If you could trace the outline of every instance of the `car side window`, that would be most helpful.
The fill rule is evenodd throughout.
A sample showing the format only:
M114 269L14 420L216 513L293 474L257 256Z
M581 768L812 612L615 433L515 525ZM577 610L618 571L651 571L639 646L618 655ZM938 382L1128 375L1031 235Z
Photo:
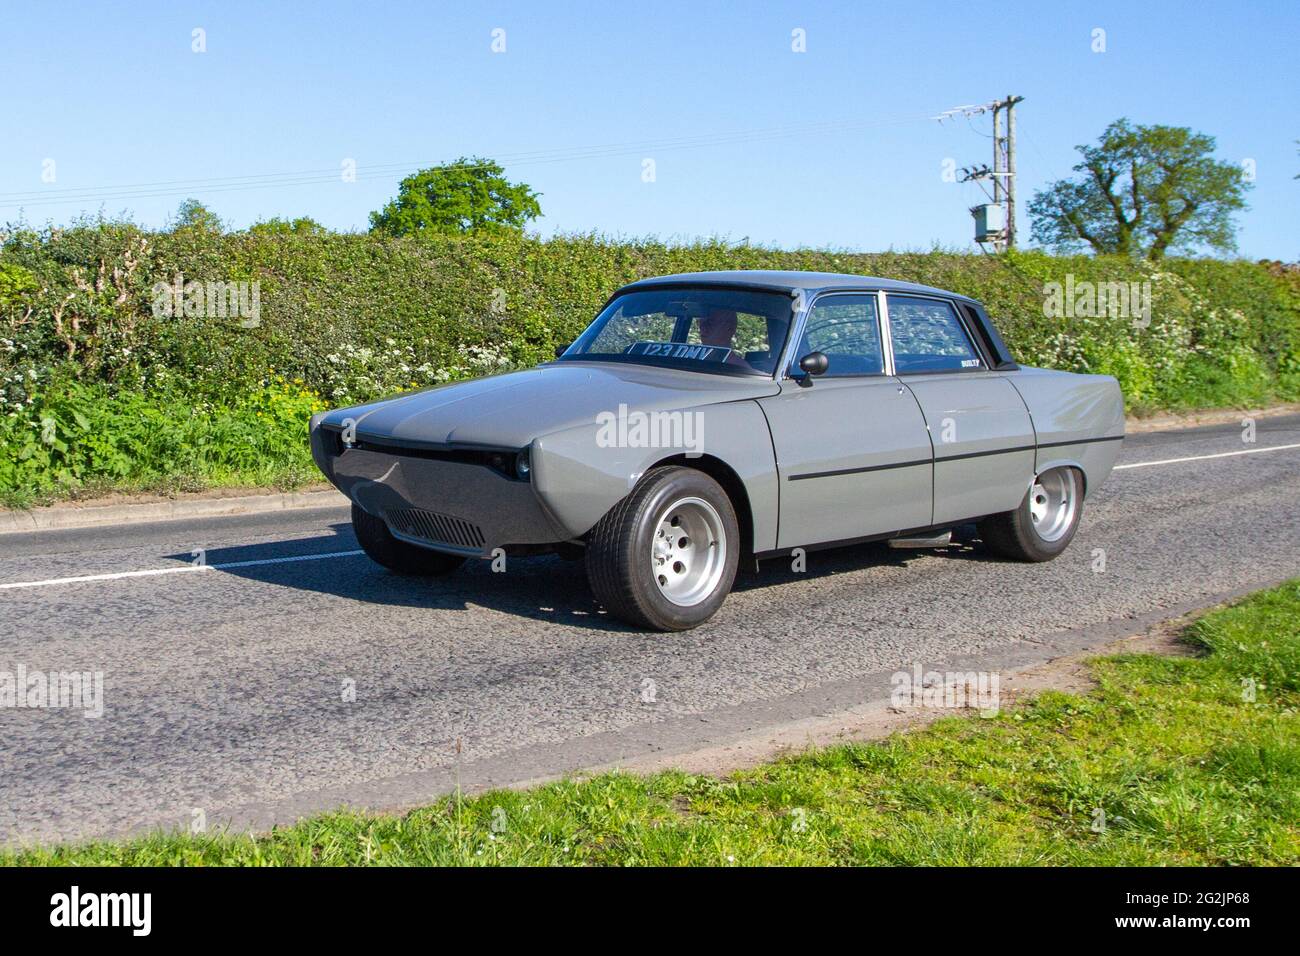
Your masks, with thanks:
M902 295L888 295L887 299L890 329L896 371L901 374L918 372L965 371L983 368L984 364L950 303L940 300Z
M829 362L825 377L881 374L884 370L883 358L875 295L826 295L816 301L808 316L800 346L794 358L795 363L810 352L819 351L828 356Z

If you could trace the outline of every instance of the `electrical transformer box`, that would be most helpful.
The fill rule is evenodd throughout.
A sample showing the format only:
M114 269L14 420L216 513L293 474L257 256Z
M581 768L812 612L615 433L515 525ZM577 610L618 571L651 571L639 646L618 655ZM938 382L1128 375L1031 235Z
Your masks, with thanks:
M1005 230L1005 207L1001 204L985 204L974 207L972 211L975 221L975 241L980 242L986 242L993 241L1002 237Z

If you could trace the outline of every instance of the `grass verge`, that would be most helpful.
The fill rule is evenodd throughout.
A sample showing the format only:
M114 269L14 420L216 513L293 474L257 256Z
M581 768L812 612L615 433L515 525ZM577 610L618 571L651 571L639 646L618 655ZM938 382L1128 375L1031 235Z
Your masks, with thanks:
M321 478L310 456L307 434L310 415L325 408L316 395L281 376L266 381L254 393L237 395L222 404L195 403L180 390L161 395L147 395L70 382L33 405L32 420L40 427L33 429L26 418L0 416L0 502L10 508L32 507L67 498L92 498L98 495L143 493L170 494L226 487L272 487L284 491Z
M719 779L668 772L645 777L621 773L463 799L449 798L399 817L339 811L258 836L155 835L120 844L101 843L0 854L7 865L105 864L109 865L642 864L1171 865L1300 864L1300 578L1197 620L1183 635L1198 653L1185 657L1126 655L1091 662L1099 687L1087 696L1049 692L991 719L953 717L880 743L843 745L795 756Z

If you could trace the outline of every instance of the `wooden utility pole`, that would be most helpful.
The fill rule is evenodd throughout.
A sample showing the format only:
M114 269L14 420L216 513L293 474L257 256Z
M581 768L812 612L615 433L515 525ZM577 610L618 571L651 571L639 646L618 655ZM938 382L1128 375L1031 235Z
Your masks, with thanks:
M976 237L979 242L991 241L994 250L999 252L1015 246L1016 236L1016 186L1015 137L1016 131L1014 107L1025 98L1017 95L1010 95L1003 100L996 100L987 104L957 107L943 112L934 118L941 122L959 116L969 117L988 112L992 112L993 126L993 165L963 169L962 182L992 179L991 204L1003 211L1002 226L999 233L989 232L985 238ZM982 214L988 206L972 207L972 214ZM1005 111L1006 133L1003 133L1003 115ZM981 217L976 224L984 221Z

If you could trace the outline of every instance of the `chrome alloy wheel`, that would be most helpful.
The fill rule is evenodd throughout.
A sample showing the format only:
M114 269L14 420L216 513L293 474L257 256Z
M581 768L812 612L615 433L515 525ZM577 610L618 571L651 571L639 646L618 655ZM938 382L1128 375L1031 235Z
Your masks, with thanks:
M1073 525L1078 508L1079 482L1076 471L1071 468L1063 467L1049 470L1036 479L1030 490L1029 508L1032 525L1037 536L1045 542L1055 542L1066 534Z
M727 543L721 516L710 503L699 497L687 497L673 502L660 514L651 543L651 569L661 593L673 604L690 607L706 599L716 588L725 568Z

